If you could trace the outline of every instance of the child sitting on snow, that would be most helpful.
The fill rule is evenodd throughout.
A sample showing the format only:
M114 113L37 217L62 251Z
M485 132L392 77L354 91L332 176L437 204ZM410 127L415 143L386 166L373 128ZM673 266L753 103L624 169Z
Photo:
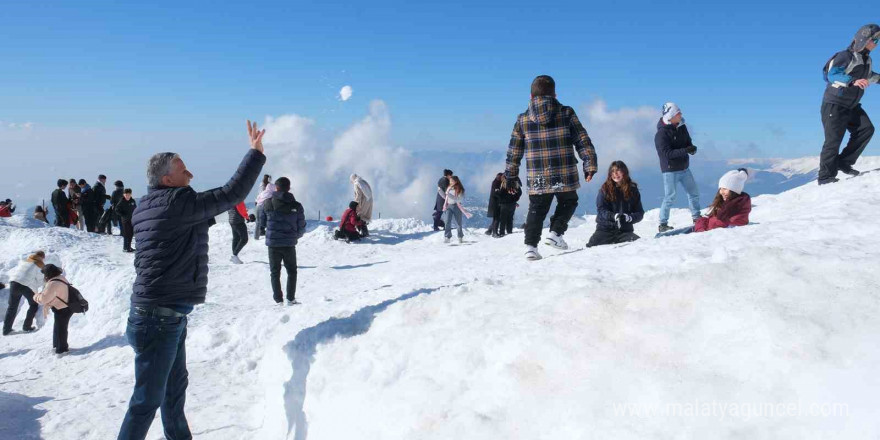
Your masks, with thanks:
M694 226L659 234L656 237L684 234L695 232L703 232L718 228L723 228L748 225L749 221L749 214L751 210L751 200L749 195L743 191L745 183L749 176L747 169L742 168L725 173L719 181L719 189L711 205L708 215L696 219Z
M638 240L640 237L634 233L633 224L641 221L644 215L644 211L640 198L640 193L637 184L630 179L628 168L623 161L613 161L609 168L606 181L601 187L597 199L597 225L596 230L588 242L587 247L628 242Z

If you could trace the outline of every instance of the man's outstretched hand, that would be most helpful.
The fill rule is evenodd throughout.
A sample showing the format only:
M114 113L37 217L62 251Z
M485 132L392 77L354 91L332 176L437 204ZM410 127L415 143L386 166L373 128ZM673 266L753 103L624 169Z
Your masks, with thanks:
M249 139L251 148L263 153L264 149L262 143L262 138L265 133L265 129L258 130L256 121L252 123L249 119L247 122Z

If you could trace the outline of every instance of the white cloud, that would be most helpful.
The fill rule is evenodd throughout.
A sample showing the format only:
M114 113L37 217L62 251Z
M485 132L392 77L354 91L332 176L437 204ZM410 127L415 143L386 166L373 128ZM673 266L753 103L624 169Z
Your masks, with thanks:
M658 160L654 146L654 136L657 130L656 125L660 117L660 111L652 107L645 106L634 108L622 108L615 110L609 110L606 101L599 99L585 106L585 117L581 117L582 122L594 143L599 161L599 173L604 176L604 169L612 162L616 160L623 160L632 170L656 165Z
M344 85L339 92L339 97L341 101L348 101L351 97L353 93L353 88L349 85Z

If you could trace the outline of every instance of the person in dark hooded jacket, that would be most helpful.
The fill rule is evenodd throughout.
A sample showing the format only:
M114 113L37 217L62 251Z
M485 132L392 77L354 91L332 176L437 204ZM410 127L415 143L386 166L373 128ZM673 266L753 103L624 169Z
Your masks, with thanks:
M502 179L497 197L499 209L498 210L500 217L494 237L502 237L508 234L512 233L514 216L517 204L522 195L521 184L519 179L508 179L502 175Z
M115 208L119 202L123 199L125 190L124 183L120 180L114 181L114 189L110 197L110 205L112 226L116 226L120 228L121 233L122 226L120 223L120 218L119 214L115 210ZM110 228L110 232L112 233L112 228Z
M500 207L498 199L500 188L504 173L498 173L492 183L490 189L490 193L487 211L487 216L493 219L485 234L497 237L498 235L497 231L499 227L501 218L500 211Z
M56 215L55 220L55 226L68 228L70 224L69 200L66 194L66 190L68 183L66 179L58 179L57 184L57 189L52 192L51 197L51 203Z
M244 200L253 187L266 160L262 142L265 131L248 121L250 148L232 178L222 187L198 193L189 184L193 177L178 154L167 152L153 155L147 163L148 194L141 199L133 215L133 224L137 245L134 264L136 272L132 293L126 336L135 353L135 385L130 403L118 435L119 439L142 439L146 437L157 410L161 405L164 431L166 438L188 439L193 437L184 413L184 405L189 378L186 366L186 351L187 317L195 305L205 303L208 278L208 230L215 217Z
M268 247L271 283L275 302L281 304L285 295L281 288L281 266L283 265L287 273L286 296L289 305L298 304L296 297L297 267L295 246L306 230L306 224L303 207L290 192L291 181L284 176L275 181L276 190L270 199L264 201L263 206L267 221L265 244Z
M357 211L358 203L355 201L351 201L348 209L345 210L340 220L339 228L336 232L334 238L337 239L343 239L348 242L360 240L362 237L359 231L359 226L363 223L357 215Z
M586 247L635 241L640 238L634 231L633 224L640 222L643 218L644 213L637 184L631 180L628 169L625 163L621 161L615 161L610 165L606 181L602 186L597 197L597 227Z
M107 200L112 199L107 193L105 185L107 179L105 175L101 174L98 178L93 187L94 195L94 207L96 219L96 228L95 232L103 234L112 234L112 227L111 223L112 211L112 204L110 209L105 211L104 206Z
M85 224L85 230L88 232L96 232L96 221L97 223L96 213L95 192L88 183L84 179L80 179L78 183L80 190L80 202Z
M123 251L129 253L135 252L131 246L133 235L132 216L137 205L132 196L132 190L129 188L123 190L123 196L112 208L115 214L119 217L121 234L123 237Z
M835 54L824 66L824 72L827 85L824 94L821 109L825 138L820 157L818 180L820 185L837 181L836 175L839 171L855 177L861 173L852 168L874 135L874 126L859 102L868 86L880 82L880 75L872 71L872 61L869 53L880 44L880 26L871 23L859 29L851 43L846 49ZM849 140L843 151L838 150L847 131L851 134Z

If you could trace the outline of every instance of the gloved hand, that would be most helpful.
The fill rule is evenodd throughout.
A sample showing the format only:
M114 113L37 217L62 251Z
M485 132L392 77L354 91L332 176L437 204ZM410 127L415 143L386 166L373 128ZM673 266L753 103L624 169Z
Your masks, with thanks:
M624 224L633 222L632 221L632 217L630 215L626 214L619 213L614 215L614 219L617 224L619 230L620 229L621 229Z
M693 145L689 145L691 146L686 147L686 152L691 155L695 155L697 151L697 147Z
M248 223L257 221L256 220L256 218L254 214L250 214L247 220Z

